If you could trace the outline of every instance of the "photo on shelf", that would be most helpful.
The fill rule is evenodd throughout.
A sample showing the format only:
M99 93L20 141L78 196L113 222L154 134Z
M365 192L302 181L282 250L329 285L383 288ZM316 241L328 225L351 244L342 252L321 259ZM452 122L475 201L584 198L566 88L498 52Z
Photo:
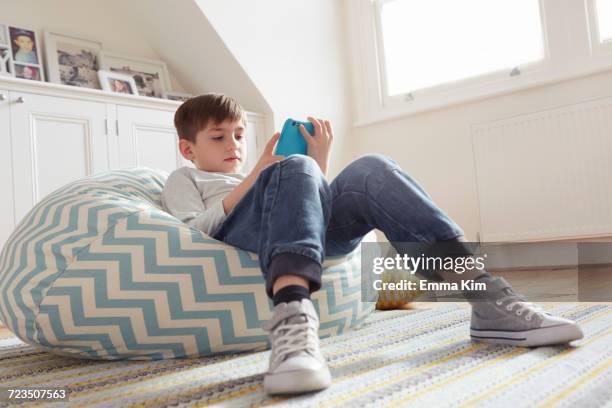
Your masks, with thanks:
M0 23L0 46L7 46L9 45L8 34L8 29L6 24Z
M13 76L12 60L11 56L11 52L8 46L0 45L0 76Z
M130 75L134 80L138 89L138 95L145 96L163 98L163 93L170 88L169 81L169 76L166 64L162 61L136 58L109 52L103 50L100 54L100 64L102 69L123 74Z
M25 63L39 65L40 63L40 59L38 53L38 48L36 38L34 31L15 27L9 27L11 42L13 53L13 58L15 62Z
M14 64L15 73L15 77L24 79L41 81L41 73L40 66L34 65L24 64L20 64L15 62Z
M49 81L51 82L74 86L96 89L101 89L97 72L100 68L99 59L99 54L102 49L102 43L70 35L49 31L45 31L45 50L47 62L47 69Z
M0 23L0 76L13 76L12 55L11 47L8 34L8 27L6 24Z
M137 85L133 78L129 75L104 70L100 70L98 73L98 78L103 90L118 93L138 95Z
M165 99L184 102L193 97L193 95L188 93L169 91L167 92L163 92L163 96Z
M0 71L0 75L10 75L19 78L41 81L45 81L38 37L35 31L31 29L11 26L3 23L0 26L0 58L1 64ZM7 57L6 49L9 52Z

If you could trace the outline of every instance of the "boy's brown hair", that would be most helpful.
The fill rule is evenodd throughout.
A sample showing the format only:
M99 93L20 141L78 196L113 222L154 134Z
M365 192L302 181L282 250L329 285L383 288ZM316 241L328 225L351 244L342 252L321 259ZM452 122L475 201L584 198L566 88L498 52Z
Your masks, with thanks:
M197 133L206 127L211 119L215 124L219 124L227 120L234 122L241 119L246 129L246 114L243 108L232 98L222 94L212 93L208 93L188 99L177 110L174 117L174 124L180 139L185 139L195 143Z

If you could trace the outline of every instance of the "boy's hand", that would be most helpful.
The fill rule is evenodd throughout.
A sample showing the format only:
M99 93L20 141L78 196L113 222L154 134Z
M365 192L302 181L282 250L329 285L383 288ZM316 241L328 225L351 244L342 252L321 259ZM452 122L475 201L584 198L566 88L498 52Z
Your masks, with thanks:
M308 120L314 125L315 134L311 135L302 124L298 127L308 145L307 152L308 156L312 157L319 165L324 175L326 175L327 171L332 141L333 143L333 131L329 120L317 119L313 117L308 117Z
M257 163L254 167L249 174L255 181L262 170L263 170L271 164L278 161L283 160L285 157L281 155L273 155L274 149L280 136L280 132L276 132L268 141L262 154Z

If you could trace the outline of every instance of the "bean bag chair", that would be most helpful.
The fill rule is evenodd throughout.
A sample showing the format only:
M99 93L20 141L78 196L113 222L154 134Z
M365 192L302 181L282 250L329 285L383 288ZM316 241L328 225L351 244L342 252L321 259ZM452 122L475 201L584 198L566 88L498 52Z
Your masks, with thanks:
M162 209L160 198L168 173L143 167L108 171L73 182L51 193L33 207L12 233L0 253L0 320L22 340L57 354L96 359L158 359L205 356L221 353L264 350L269 347L267 333L261 329L262 323L270 318L273 306L267 297L257 255L231 246L185 224ZM359 326L374 308L376 299L361 300L360 245L351 254L326 259L323 266L322 289L313 294L313 302L320 316L320 338L336 335ZM373 230L364 240L375 241Z

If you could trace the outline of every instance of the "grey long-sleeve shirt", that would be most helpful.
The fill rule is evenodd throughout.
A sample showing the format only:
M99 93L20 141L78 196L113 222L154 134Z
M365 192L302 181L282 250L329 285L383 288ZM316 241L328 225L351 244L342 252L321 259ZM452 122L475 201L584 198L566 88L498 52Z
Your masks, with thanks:
M208 172L193 168L184 166L172 172L169 176L164 186L161 199L164 210L188 225L196 228L212 236L227 217L223 208L222 199L238 185L243 181L246 175L241 173Z

